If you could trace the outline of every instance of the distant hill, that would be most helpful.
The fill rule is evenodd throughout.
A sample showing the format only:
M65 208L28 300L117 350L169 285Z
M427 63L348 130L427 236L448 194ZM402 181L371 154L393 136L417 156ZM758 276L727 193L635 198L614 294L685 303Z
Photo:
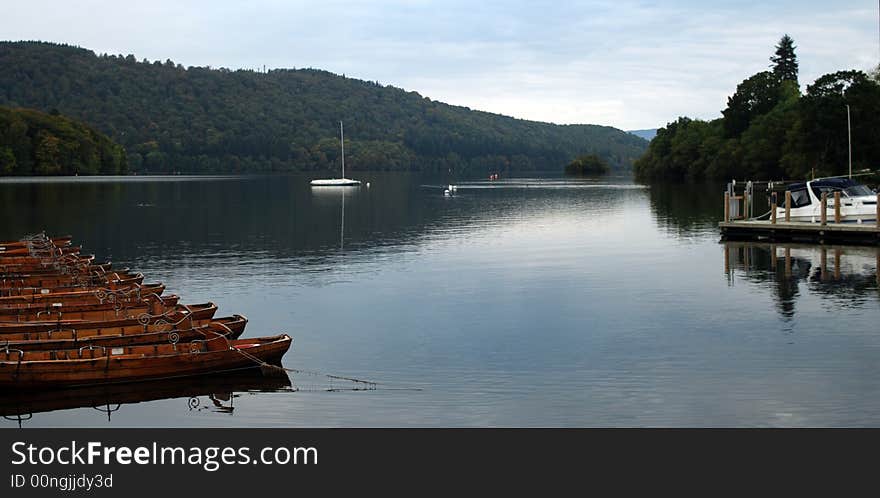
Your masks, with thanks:
M0 106L0 175L81 175L100 174L111 175L127 173L126 155L123 147L113 142L105 135L81 123L56 114L48 114L28 109L11 109Z
M454 171L461 174L500 171L558 170L580 154L597 154L618 171L629 170L633 161L646 150L646 142L615 128L592 125L557 125L523 120L440 103L413 92L312 69L284 69L261 72L193 67L185 68L169 60L162 62L137 61L134 56L99 55L78 47L38 42L0 42L0 105L53 110L89 123L126 147L130 169L137 172L262 172L337 169L339 164L338 121L344 120L346 135L346 166L356 169Z
M657 133L657 129L645 129L641 130L629 130L628 133L642 138L648 141L653 140Z

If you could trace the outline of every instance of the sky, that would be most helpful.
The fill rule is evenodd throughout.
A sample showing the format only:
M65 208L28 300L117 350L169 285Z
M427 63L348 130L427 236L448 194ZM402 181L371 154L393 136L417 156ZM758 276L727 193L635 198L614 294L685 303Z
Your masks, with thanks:
M40 40L77 45L101 53L135 55L140 60L172 60L183 65L240 68L317 68L415 91L434 100L520 118L564 124L585 123L608 125L627 130L660 127L682 116L704 119L717 118L740 81L769 67L769 59L783 33L795 39L802 88L823 74L847 69L871 70L880 61L880 2L874 0L800 1L630 1L626 0L552 1L370 0L366 1L224 0L81 1L3 0L0 38L7 40Z

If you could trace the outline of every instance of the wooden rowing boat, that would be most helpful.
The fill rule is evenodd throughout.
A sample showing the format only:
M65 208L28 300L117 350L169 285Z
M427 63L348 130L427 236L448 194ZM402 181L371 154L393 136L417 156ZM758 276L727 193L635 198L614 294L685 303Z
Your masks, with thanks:
M16 241L0 242L0 252L13 249L51 244L57 247L69 245L72 240L72 235L66 235L54 237L48 237L43 234L38 234L36 237L26 238Z
M143 327L139 330L117 333L109 333L104 330L89 334L73 329L59 330L32 334L24 333L0 335L0 352L7 348L28 351L38 351L76 349L88 345L109 347L128 346L147 344L189 342L199 339L209 339L223 335L229 339L237 339L244 331L248 319L242 315L236 315L232 317L224 317L209 321L207 324L194 327L184 326L180 328L172 326L156 327Z
M62 266L54 267L50 265L44 267L27 269L17 271L13 269L3 270L8 267L0 264L0 278L7 278L12 279L20 277L53 276L61 275L96 274L106 273L111 270L112 263L110 262L99 264L73 264L70 266ZM127 269L122 271L129 271Z
M0 260L5 264L14 264L19 261L23 263L50 258L60 257L66 255L78 255L82 246L64 246L60 247L49 248L43 251L26 248L12 249L12 250L0 252Z
M65 269L72 269L87 266L93 263L95 256L91 255L84 256L76 254L57 258L0 258L0 274L13 273L30 272L40 270L45 270L62 271Z
M171 305L167 296L161 313L153 313L149 311L139 314L130 313L132 309L126 309L127 313L113 318L93 320L77 320L69 319L20 322L0 322L0 341L12 334L25 334L24 339L43 337L39 334L48 333L50 337L54 332L73 332L82 337L105 334L131 334L153 331L168 331L170 326L179 329L196 327L207 324L217 311L217 305L213 303L190 305Z
M104 288L91 288L44 293L37 293L26 295L17 295L0 297L0 313L5 309L16 309L32 307L35 305L44 307L53 306L82 305L126 302L139 302L148 296L161 296L165 289L165 285L160 283L140 285L134 282L132 285L118 289Z
M124 272L113 272L101 275L63 275L10 278L0 278L0 297L7 296L15 296L39 294L56 294L62 292L93 290L100 288L106 288L115 291L134 287L143 284L144 275L140 273Z
M287 334L277 336L231 340L222 337L185 343L115 347L85 347L78 350L52 351L25 351L12 349L0 350L0 388L12 390L27 389L57 389L88 385L120 383L183 377L215 372L221 372L260 367L262 363L280 366L281 357L288 351L292 341Z
M57 322L67 320L112 320L120 318L137 317L144 313L158 315L163 313L178 303L179 297L174 295L166 296L148 296L140 301L124 302L119 301L96 304L80 304L46 303L42 305L31 305L19 308L0 308L0 322Z

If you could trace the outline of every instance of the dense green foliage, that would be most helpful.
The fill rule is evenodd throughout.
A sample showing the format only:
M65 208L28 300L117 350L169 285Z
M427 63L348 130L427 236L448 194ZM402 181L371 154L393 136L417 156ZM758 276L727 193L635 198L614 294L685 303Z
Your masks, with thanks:
M720 119L707 122L683 117L659 130L644 156L636 161L634 168L637 177L645 180L658 179L742 178L757 179L802 179L812 175L823 176L846 174L848 166L847 104L851 113L853 170L880 167L880 82L875 74L872 78L860 71L843 71L822 76L809 86L802 96L797 85L796 62L793 58L793 42L786 36L780 43L781 48L789 45L791 58L780 54L778 47L776 62L786 66L751 76L738 85Z
M241 172L339 169L338 121L346 123L346 168L361 169L450 171L463 174L518 170L556 170L582 153L598 154L616 169L627 169L644 151L648 142L611 127L588 125L557 125L527 121L435 102L416 93L311 69L260 72L193 67L185 68L172 62L137 61L134 56L97 55L82 48L37 42L1 42L0 47L0 105L52 109L95 126L126 147L132 171Z
M610 167L603 159L593 154L589 154L577 158L565 167L565 173L569 175L598 175L610 173Z
M0 175L48 175L103 174L108 175L121 174L127 171L126 155L123 147L113 142L106 136L83 124L55 113L49 114L27 109L11 109L0 106Z

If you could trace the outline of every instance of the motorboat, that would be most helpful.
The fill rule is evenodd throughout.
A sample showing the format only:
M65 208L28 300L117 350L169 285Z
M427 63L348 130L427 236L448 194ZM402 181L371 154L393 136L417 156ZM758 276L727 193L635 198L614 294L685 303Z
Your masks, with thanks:
M841 222L859 223L876 222L877 218L877 193L865 185L850 178L841 178L826 178L790 184L786 189L791 195L790 220L796 222L820 222L822 217L821 208L821 198L823 193L827 194L826 205L826 217L828 221L834 221L835 205L835 193L840 192L840 214ZM776 214L778 219L785 219L785 206L783 200L779 200Z

